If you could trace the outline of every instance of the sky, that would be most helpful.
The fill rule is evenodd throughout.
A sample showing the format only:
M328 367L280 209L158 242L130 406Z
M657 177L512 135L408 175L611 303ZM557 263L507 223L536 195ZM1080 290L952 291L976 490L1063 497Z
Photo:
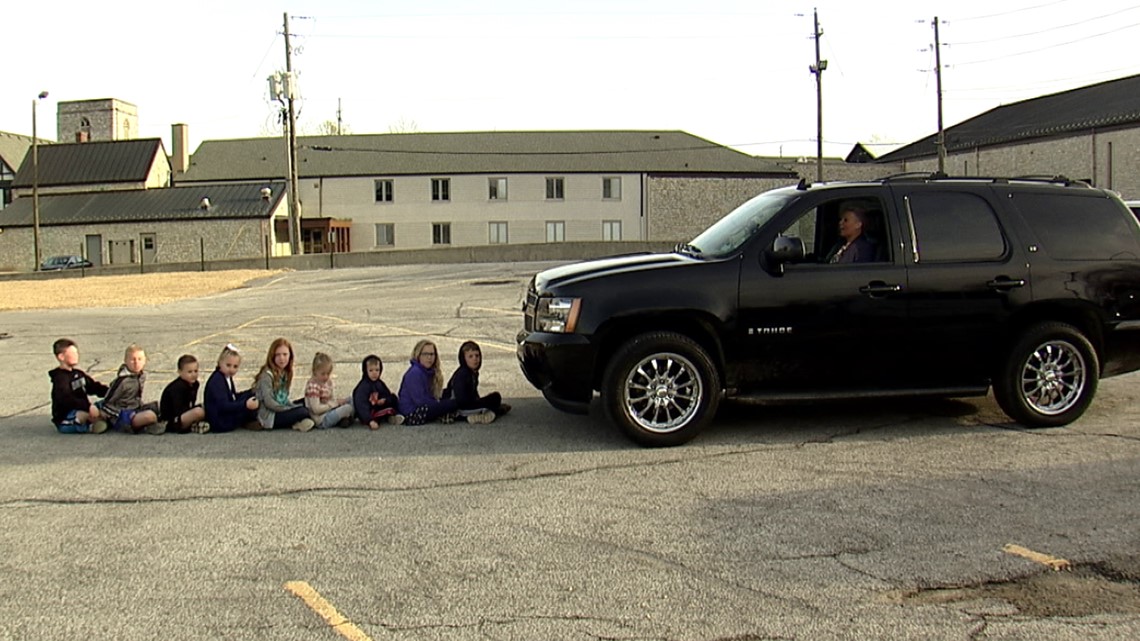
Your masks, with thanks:
M98 2L6 2L0 20L6 61L0 101L0 131L31 135L32 104L42 90L50 94L36 105L40 136L54 140L57 101L115 97L138 106L140 137L161 137L169 152L171 124L188 124L192 150L203 140L278 135L280 106L269 98L267 77L285 68L284 15L289 15L294 70L299 77L298 131L317 134L323 122L340 120L349 133L637 129L681 130L758 156L815 157L817 123L813 9L820 23L824 155L844 157L860 141L877 155L936 132L938 109L933 23L937 16L941 54L943 123L948 127L1000 105L1140 73L1135 43L1140 36L1140 0L797 1L761 0L329 0L274 3L257 0L170 3L132 0Z

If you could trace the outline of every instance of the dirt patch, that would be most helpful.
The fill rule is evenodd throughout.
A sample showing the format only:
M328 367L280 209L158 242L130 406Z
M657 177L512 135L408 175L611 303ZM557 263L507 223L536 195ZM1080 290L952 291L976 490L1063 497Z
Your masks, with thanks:
M273 276L280 271L252 270L233 270L202 272L180 272L26 280L8 280L0 282L0 311L154 305L182 299L198 297L239 288L254 280Z
M893 595L901 602L925 605L945 604L988 599L1001 600L1014 607L1021 614L1037 617L1076 617L1107 613L1140 614L1140 582L1097 566L1082 566L1069 571L1050 571L1005 582L988 583L972 586L914 590Z

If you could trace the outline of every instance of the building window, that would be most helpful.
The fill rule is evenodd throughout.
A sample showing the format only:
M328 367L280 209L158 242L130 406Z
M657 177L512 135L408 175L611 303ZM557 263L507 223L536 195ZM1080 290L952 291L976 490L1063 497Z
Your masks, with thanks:
M564 197L564 178L560 177L548 177L546 180L546 199L551 200L562 200Z
M602 182L602 197L606 200L621 200L621 177L603 177Z
M374 181L375 189L375 202L393 202L393 181L390 179L380 179Z
M394 232L394 223L377 223L375 226L375 246L380 247L391 247L395 245Z
M508 222L488 222L489 236L489 244L508 244Z
M546 221L546 242L565 242L565 221Z
M450 180L447 178L438 178L434 179L431 179L432 201L435 202L445 202L450 200Z
M433 245L447 245L451 244L450 231L450 223L432 223L432 239Z
M489 200L507 200L507 178L503 177L494 177L489 179L489 187L488 196Z
M603 241L618 241L622 240L622 223L618 220L609 220L607 221L602 221L602 225Z

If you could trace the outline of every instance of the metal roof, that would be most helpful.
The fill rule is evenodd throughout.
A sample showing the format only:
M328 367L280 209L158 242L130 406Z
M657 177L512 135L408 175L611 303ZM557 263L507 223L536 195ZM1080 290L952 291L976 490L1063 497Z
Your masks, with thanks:
M1001 106L944 130L947 152L1117 126L1140 124L1140 74ZM880 156L877 161L884 162L936 156L936 134Z
M41 146L38 152L39 187L145 182L158 155L166 156L161 139L156 138L57 144ZM12 185L17 188L32 188L33 172L30 156L26 156Z
M256 218L266 217L277 208L285 193L284 182L211 185L199 185L152 189L95 192L39 196L41 226L76 224L181 221L212 219ZM0 211L0 227L23 227L33 225L32 199L28 196L17 199L6 208ZM270 187L271 193L269 200L262 200L261 191L262 187ZM202 198L209 198L209 209L201 208Z
M322 177L520 173L636 173L705 174L791 177L788 169L681 131L519 131L503 132L413 133L299 137L298 142L299 175L303 178ZM265 179L285 175L285 144L281 138L244 139L204 141L193 155L187 173L176 178L179 183L192 182Z

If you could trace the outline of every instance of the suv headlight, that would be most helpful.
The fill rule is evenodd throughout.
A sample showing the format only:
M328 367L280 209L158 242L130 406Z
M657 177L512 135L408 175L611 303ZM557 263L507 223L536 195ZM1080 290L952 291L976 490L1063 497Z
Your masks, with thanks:
M580 309L581 298L548 297L540 298L536 305L535 316L536 329L541 332L560 333L574 333Z

